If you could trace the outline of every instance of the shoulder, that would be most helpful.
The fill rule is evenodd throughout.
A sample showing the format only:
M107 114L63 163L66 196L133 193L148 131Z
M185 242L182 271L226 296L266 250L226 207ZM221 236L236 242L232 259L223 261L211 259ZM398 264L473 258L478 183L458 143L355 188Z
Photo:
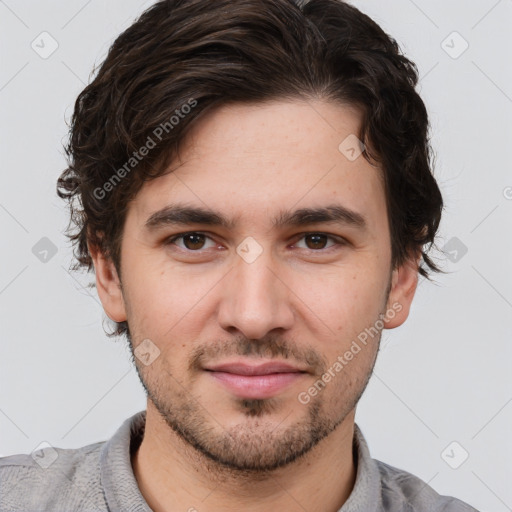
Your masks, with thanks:
M380 474L382 494L382 500L384 511L431 512L478 512L475 508L453 497L440 495L436 491L420 478L408 472L392 466L375 459Z
M101 489L100 472L100 451L105 441L74 449L66 449L54 447L42 448L30 454L17 454L0 458L0 510L18 511L35 510L43 511L74 510L106 510L105 503Z

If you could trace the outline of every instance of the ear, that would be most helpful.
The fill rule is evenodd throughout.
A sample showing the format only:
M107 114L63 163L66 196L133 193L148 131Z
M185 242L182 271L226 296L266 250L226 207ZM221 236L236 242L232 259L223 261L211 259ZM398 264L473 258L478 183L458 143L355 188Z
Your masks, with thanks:
M418 270L421 259L421 252L419 251L413 253L401 266L393 270L392 277L391 288L388 299L386 311L394 311L394 316L388 315L383 319L385 329L391 329L402 325L408 317L413 298L418 285Z
M98 247L88 243L89 252L93 260L95 270L97 291L105 312L110 319L116 322L126 321L127 319L124 301L121 288L121 284L115 266L111 260L106 258Z

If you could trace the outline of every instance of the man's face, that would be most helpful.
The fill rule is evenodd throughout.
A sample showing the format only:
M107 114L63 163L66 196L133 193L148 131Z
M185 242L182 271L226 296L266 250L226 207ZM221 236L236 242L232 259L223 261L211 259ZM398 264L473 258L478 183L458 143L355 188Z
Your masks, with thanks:
M384 190L379 170L367 162L351 138L358 133L359 115L347 106L317 101L309 103L300 101L228 106L215 111L196 125L180 152L180 160L171 173L146 183L128 209L121 250L122 294L99 292L110 319L128 321L132 348L149 347L149 362L134 358L148 396L167 424L182 438L211 459L233 468L267 470L292 462L343 423L353 418L355 407L369 379L377 354L383 318L392 311L401 324L407 315L408 304L392 305L395 274L391 272L391 250ZM162 222L155 213L171 205L212 210L232 225L218 225L197 217L183 224ZM332 222L302 215L297 223L283 222L298 209L346 208L359 215L364 224L340 216ZM258 365L269 362L285 363L291 367L267 367L268 376ZM319 383L329 369L331 377ZM159 220L146 225L151 216Z

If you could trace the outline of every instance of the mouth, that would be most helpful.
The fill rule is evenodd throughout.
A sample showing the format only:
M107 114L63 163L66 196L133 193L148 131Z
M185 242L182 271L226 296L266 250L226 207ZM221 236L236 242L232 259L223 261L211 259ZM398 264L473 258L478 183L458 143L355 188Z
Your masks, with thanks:
M269 361L256 364L250 360L239 360L210 366L203 368L214 380L237 397L249 399L260 399L269 398L278 394L308 374L306 370L283 362Z

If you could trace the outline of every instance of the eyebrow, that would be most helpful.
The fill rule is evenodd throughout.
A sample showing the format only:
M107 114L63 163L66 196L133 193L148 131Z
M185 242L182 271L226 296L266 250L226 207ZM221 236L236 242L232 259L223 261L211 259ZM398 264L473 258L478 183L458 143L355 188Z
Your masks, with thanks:
M282 211L272 221L273 229L284 227L298 227L318 223L338 223L364 231L368 228L367 220L362 214L338 204L333 204L322 207L301 208L294 211ZM199 207L193 207L181 204L171 204L151 214L145 223L145 229L149 231L155 231L166 226L200 224L211 226L219 226L233 231L237 221L228 219L222 214L207 208Z

